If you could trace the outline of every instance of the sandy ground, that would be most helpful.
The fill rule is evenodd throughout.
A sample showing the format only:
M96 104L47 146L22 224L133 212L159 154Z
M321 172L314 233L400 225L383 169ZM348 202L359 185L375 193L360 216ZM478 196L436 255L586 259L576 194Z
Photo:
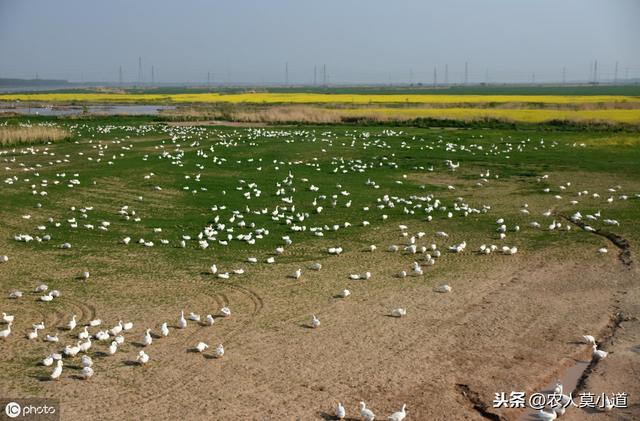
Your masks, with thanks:
M620 311L627 317L604 348L612 354L593 368L584 388L595 393L624 391L630 394L630 408L605 414L573 409L565 416L565 420L638 419L640 340L638 270L624 267L612 253L601 258L586 254L549 251L483 258L468 256L458 270L441 279L419 278L396 279L380 275L368 281L350 281L344 274L366 267L381 275L402 258L399 254L354 252L325 259L325 270L306 273L301 282L281 276L298 265L267 267L258 277L222 283L204 275L195 277L177 273L171 283L140 275L116 279L98 274L91 282L102 283L109 296L90 302L75 299L69 290L62 307L52 314L30 293L20 302L3 299L3 308L21 315L12 337L0 343L0 354L6 371L0 386L0 396L47 396L61 399L63 419L183 419L188 414L190 419L330 419L336 401L344 402L349 416L356 417L358 400L363 400L383 419L407 402L409 419L423 420L492 419L520 420L523 413L513 409L495 410L490 406L495 392L516 390L533 391L549 383L576 359L589 359L589 347L575 342L586 332L600 338L608 335L611 318ZM49 368L36 367L36 362L49 351L62 347L38 341L35 350L26 351L24 333L35 320L44 319L49 326L61 326L75 313L83 322L98 316L112 325L120 317L137 323L116 356L103 356L107 343L96 343L92 349L97 374L89 381L78 380L79 357L68 362L60 382L48 381ZM184 330L173 329L167 338L157 339L145 350L152 358L144 368L132 364L144 329L148 326L156 331L163 320L174 326L181 308L206 315L225 304L231 306L234 315L227 319L218 318L213 328L191 324ZM225 345L226 355L221 359L189 351L198 341ZM21 270L16 262L0 266L3 288L16 284L9 279ZM391 308L400 306L408 308L408 316L398 319L386 316ZM455 288L451 294L436 294L432 288L445 281ZM316 313L323 323L319 329L306 328L311 313ZM345 300L332 297L345 286L354 294ZM171 269L150 261L158 276L166 275ZM71 334L60 332L62 343L70 343ZM482 415L473 405L497 415ZM149 298L142 305L139 297Z

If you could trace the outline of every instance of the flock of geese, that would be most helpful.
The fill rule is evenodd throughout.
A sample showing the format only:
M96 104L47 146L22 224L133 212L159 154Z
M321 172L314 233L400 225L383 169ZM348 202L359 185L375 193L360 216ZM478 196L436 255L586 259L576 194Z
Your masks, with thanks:
M462 197L450 200L432 193L403 195L377 194L381 184L369 177L364 185L376 195L371 203L360 203L359 210L351 191L338 182L332 191L324 191L306 178L296 178L294 167L302 166L332 174L358 174L375 168L400 169L394 153L369 162L363 159L331 158L328 169L321 166L317 159L293 161L275 160L271 162L255 157L231 161L218 151L244 144L255 147L266 138L281 138L287 143L298 141L322 144L322 152L340 142L334 133L326 132L249 129L243 132L219 133L217 142L207 148L203 144L211 134L206 129L193 127L145 126L90 126L79 124L71 127L72 131L94 131L89 140L93 154L78 152L79 156L93 163L114 165L136 147L129 138L160 131L171 139L171 144L156 145L156 157L172 166L183 167L189 147L196 150L198 173L185 175L184 191L192 195L205 194L208 189L202 185L205 163L218 167L237 165L264 171L270 166L276 171L289 167L285 176L276 182L274 196L278 203L270 207L251 204L265 194L257 181L237 180L236 190L247 204L231 211L224 202L211 206L212 222L200 228L196 235L184 234L173 240L168 239L161 227L153 227L146 238L126 236L120 240L121 245L146 247L169 246L206 250L212 247L228 247L233 241L253 246L271 235L272 228L266 222L260 227L256 218L266 218L278 226L286 226L289 232L271 254L264 258L249 256L243 261L250 265L261 263L274 264L293 242L294 236L320 238L332 232L348 230L355 225L365 228L388 221L390 214L422 219L427 225L436 219L466 218L490 212L493 208L488 204L473 206ZM403 224L398 226L401 241L386 246L387 253L401 253L414 261L396 272L396 278L420 277L446 253L465 254L471 248L466 240L441 246L451 237L446 231L412 230ZM133 329L133 323L120 320L113 327L91 333L89 329L98 329L103 321L96 319L83 326L74 342L44 358L40 364L54 368L49 377L55 381L61 378L65 359L81 356L81 378L90 379L94 374L94 362L87 353L95 341L108 344L107 355L114 355L125 340L124 333ZM11 176L4 180L6 185L15 186L24 183L32 196L47 197L52 186L60 185L74 190L84 184L79 173L57 172L51 181L40 173L42 164L29 167L17 161L16 156L41 156L49 158L48 166L71 163L71 155L60 157L48 148L32 146L13 151L4 161L10 171L12 164L29 173L28 177ZM558 143L524 141L487 145L480 142L470 144L448 142L441 138L430 144L414 137L412 142L401 140L400 149L426 151L438 148L448 152L476 155L508 156L529 149L557 148ZM107 232L114 227L112 221L92 218L93 206L70 207L71 213L67 218L49 218L35 226L34 232L14 234L15 241L45 243L53 240L51 229L92 230ZM500 216L488 233L494 243L480 244L473 253L479 255L500 254L511 257L520 251L512 242L522 230L521 226ZM346 133L353 139L349 146L354 147L357 140L363 148L391 149L389 139L404 133L385 129L380 138L365 132ZM578 191L569 203L574 207L584 200L590 200L602 206L630 198L619 185L607 189L608 196L603 202L598 192ZM595 231L594 224L619 225L618 220L602 217L603 211L588 214L577 211L569 219L587 231ZM363 219L359 222L312 223L334 209L353 207L353 216L362 213ZM541 193L550 194L559 205L571 188L571 182L563 182L554 189L548 187L549 175L538 177ZM122 224L142 224L143 218L134 204L124 204L116 212ZM177 322L177 329L186 329L189 320L209 327L215 323L215 316L209 313L202 319L192 312L186 318L183 310ZM540 215L553 221L547 225L548 231L572 231L572 224L562 222L551 208ZM208 268L211 275L224 280L247 273L244 267L222 270L214 263ZM40 302L50 302L60 297L60 292L42 284L34 288ZM324 264L315 261L306 268L300 267L287 276L296 280L303 278L305 270L320 271ZM488 170L480 173L475 187L482 188L500 177ZM128 134L109 143L93 141L96 135L108 134L118 130ZM361 272L345 274L345 279L364 282L374 276L369 269ZM608 353L598 348L593 336L585 336L583 340L593 346L593 359L604 359ZM8 338L15 316L3 313L2 321L8 326L0 332L0 338ZM33 324L26 336L30 340L37 339L46 326L41 322ZM374 421L374 414L362 400L359 404L359 415L366 421ZM150 171L143 177L148 186L159 193L164 188L153 181L158 175ZM146 349L154 343L153 331L147 327L139 342ZM442 167L453 173L461 168L460 161L445 160ZM562 415L563 408L552 408L552 412L540 411L541 420ZM389 316L401 318L407 315L407 307L396 307L389 310ZM147 364L152 356L141 349L134 360L141 365ZM393 421L402 421L406 416L406 404L388 418ZM328 255L341 255L345 250L340 244L325 248ZM65 327L68 335L79 327L75 314ZM314 197L307 204L295 199L300 190ZM168 323L163 322L155 339L169 336ZM339 420L347 416L344 406L339 402L334 413ZM206 352L211 345L199 341L193 348L198 353ZM412 171L429 173L435 170L434 165L413 167ZM534 210L524 202L519 211L530 219ZM438 293L452 293L451 285L443 284L433 288ZM218 343L211 356L222 358L225 352L223 345ZM59 334L48 332L43 339L48 342L60 342ZM321 321L314 313L310 319L310 328L320 328ZM532 219L527 229L542 230L544 224ZM224 306L219 312L220 317L231 317L231 310ZM23 291L13 290L8 298L21 299ZM335 297L348 298L352 292L344 288ZM380 247L372 243L362 251L373 253ZM78 278L86 281L90 279L90 271L83 271ZM63 241L59 249L71 249L73 244ZM407 174L394 182L400 186L407 181ZM9 262L9 256L0 255L0 264ZM222 190L222 198L230 196L234 192ZM598 253L607 254L607 247L599 247ZM21 219L32 220L32 214L24 214ZM447 192L456 191L456 186L448 185ZM150 154L144 154L143 161L151 159ZM136 199L143 203L143 195ZM374 211L382 214L374 218Z

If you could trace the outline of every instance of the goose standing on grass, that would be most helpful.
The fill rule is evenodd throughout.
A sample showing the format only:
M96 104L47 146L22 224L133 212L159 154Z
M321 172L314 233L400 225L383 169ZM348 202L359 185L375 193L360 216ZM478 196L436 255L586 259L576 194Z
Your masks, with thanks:
M85 326L82 331L78 334L78 339L85 339L89 338L90 335L88 331L88 327L86 326Z
M196 314L192 312L189 313L188 319L192 321L199 322L200 320L200 315Z
M59 337L58 339L57 335L53 335L47 334L44 339L45 341L50 342L55 342L55 343L59 342Z
M12 323L9 323L6 329L0 331L0 338L6 338L10 335Z
M35 329L34 330L29 332L27 336L28 339L30 340L37 339L38 337L38 329L33 328Z
M339 402L336 407L335 411L335 415L336 419L341 420L343 420L346 416L346 411L343 405Z
M152 338L150 333L151 331L151 329L147 329L143 337L143 345L146 346L150 345L152 342Z
M394 413L388 417L388 421L403 421L406 417L406 404L403 404L403 405L401 410Z
M181 315L178 321L178 327L179 329L183 329L186 328L187 324L187 322L184 316L184 311L181 311Z
M57 363L57 364L50 376L51 379L54 380L59 380L60 377L62 372L63 364L62 360L58 360Z
M93 366L93 362L91 358L87 355L83 355L81 359L81 363L82 367L91 367Z
M164 322L161 326L160 331L162 336L164 337L168 336L169 332L168 326L166 322ZM185 322L186 324L186 321Z
M51 353L50 355L44 358L41 362L42 365L47 367L52 365L54 360L53 356Z
M206 317L206 323L208 326L212 326L213 325L215 321L214 317L210 314L209 313Z
M147 354L142 350L140 350L136 360L140 365L146 364L149 360L149 355Z
M111 355L113 355L116 353L118 345L117 342L113 341L112 340L111 344L108 349L108 353Z
M2 315L3 316L2 319L4 323L12 323L14 320L15 316L13 315L9 315L3 312Z
M72 319L68 322L67 326L67 330L71 331L74 330L77 324L76 318L78 317L74 314L72 317Z
M366 405L364 401L359 401L360 414L363 420L368 421L374 421L375 419L375 415L370 409L366 408Z

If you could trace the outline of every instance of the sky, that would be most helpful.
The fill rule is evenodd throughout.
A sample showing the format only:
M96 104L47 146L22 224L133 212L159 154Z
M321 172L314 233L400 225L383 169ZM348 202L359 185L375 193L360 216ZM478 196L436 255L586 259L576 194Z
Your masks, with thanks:
M532 82L561 81L564 67L567 81L592 79L593 62L597 60L599 81L613 79L618 61L618 78L640 76L640 1L632 0L282 0L0 0L0 77L41 78L117 82L121 65L124 82L138 82L138 58L142 57L143 81L150 82L152 65L156 82L206 82L208 73L212 83L285 83L287 66L289 84L313 83L315 67L317 81L322 82L324 65L329 83L434 83L434 69L437 81L462 82L468 62L468 82Z

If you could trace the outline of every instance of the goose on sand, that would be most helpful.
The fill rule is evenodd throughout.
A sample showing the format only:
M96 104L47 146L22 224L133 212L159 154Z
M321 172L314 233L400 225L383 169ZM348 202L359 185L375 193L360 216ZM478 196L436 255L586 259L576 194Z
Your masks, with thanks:
M335 412L335 416L338 420L342 420L345 418L346 414L346 412L344 406L339 402L336 407Z
M406 404L403 404L403 405L401 410L394 413L388 417L388 421L403 421L406 417Z
M361 417L366 421L374 421L375 419L375 415L370 409L366 408L366 406L365 402L361 401L359 404L360 412Z
M178 328L182 329L186 328L187 324L187 322L185 318L184 317L184 311L181 311L181 315L178 321Z

